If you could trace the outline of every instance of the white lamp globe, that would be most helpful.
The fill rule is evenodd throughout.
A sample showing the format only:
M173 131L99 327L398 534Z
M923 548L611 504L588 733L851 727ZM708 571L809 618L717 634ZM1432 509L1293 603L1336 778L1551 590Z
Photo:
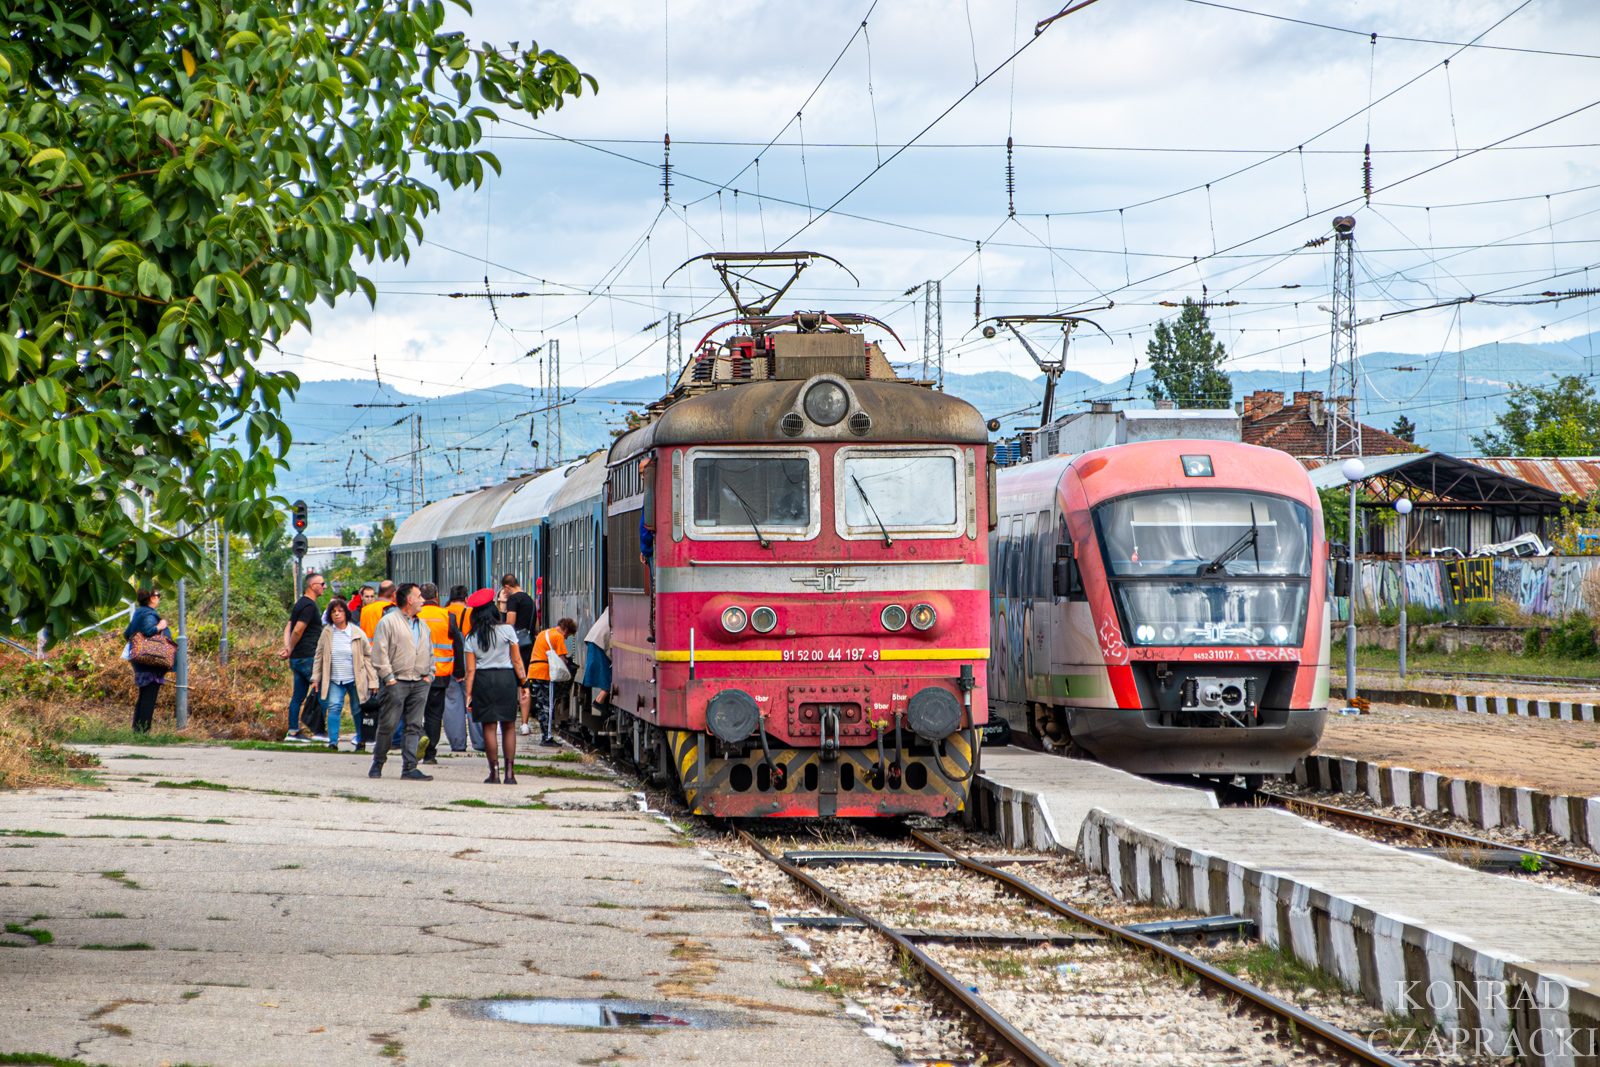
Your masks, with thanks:
M1351 483L1361 480L1365 472L1364 464L1360 459L1352 458L1344 462L1341 469L1344 478Z
M1401 498L1394 503L1395 511L1402 515L1408 515L1413 510L1412 502L1406 498Z

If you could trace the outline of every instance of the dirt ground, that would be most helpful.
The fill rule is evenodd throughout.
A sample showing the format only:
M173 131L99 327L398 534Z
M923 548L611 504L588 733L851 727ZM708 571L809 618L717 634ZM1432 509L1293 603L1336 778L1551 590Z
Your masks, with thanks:
M1374 704L1369 715L1353 716L1330 715L1317 753L1369 760L1506 786L1522 786L1555 793L1600 796L1600 724Z

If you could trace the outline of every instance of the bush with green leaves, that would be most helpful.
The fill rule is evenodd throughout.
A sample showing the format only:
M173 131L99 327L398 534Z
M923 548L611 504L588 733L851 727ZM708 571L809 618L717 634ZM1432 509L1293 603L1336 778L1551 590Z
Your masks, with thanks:
M376 290L351 264L405 259L440 198L430 179L454 187L479 184L496 159L478 146L498 106L539 114L596 84L553 51L473 49L461 33L445 33L443 0L9 0L0 51L0 422L0 631L65 635L123 603L133 582L165 586L199 570L201 552L177 528L220 519L228 530L261 541L282 524L282 501L271 496L291 438L279 410L298 379L257 369L257 360L296 326L310 326L312 304ZM146 499L156 526L141 522Z

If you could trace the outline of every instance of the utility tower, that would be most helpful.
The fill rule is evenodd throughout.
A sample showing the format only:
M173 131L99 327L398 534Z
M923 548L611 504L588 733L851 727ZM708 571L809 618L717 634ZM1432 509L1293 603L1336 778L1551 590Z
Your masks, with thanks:
M936 279L924 282L924 326L922 380L932 380L931 371L936 372L938 387L942 392L944 385L944 346L942 316L941 282Z
M1354 217L1342 216L1332 220L1335 232L1330 371L1328 394L1328 457L1332 460L1362 456L1362 443L1356 407L1358 375L1356 361L1356 322L1354 305L1353 232L1356 223Z
M419 412L411 417L411 465L409 483L409 490L413 513L426 503L423 468L422 416Z
M552 339L548 343L544 379L543 396L545 467L553 467L561 462L562 446L561 438L560 351L559 340Z
M684 366L682 344L683 314L669 311L666 316L667 330L667 343L665 379L666 392L671 392L680 376Z

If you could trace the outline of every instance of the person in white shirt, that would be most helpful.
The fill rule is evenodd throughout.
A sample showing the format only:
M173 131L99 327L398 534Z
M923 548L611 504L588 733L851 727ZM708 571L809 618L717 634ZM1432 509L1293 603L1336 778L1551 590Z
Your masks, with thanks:
M312 682L314 689L321 701L328 725L329 749L337 750L344 707L348 700L355 729L355 752L364 751L365 740L362 735L360 707L377 687L377 677L370 661L370 644L364 632L350 621L347 605L336 599L328 609L329 624L323 628L314 656Z

